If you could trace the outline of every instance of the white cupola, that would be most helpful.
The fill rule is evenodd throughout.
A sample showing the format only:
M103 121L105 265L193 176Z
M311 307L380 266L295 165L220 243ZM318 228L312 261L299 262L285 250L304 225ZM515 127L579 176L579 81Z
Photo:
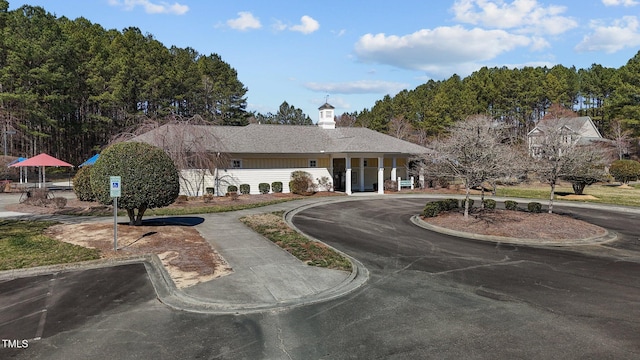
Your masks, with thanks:
M334 107L326 102L320 107L319 106L319 111L318 126L323 129L335 129L336 124L334 118Z

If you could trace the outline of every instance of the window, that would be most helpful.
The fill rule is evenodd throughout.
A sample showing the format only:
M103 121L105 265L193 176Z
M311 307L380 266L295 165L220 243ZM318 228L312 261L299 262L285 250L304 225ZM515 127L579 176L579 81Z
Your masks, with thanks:
M369 160L365 159L363 161L363 167L368 167L368 161Z
M317 160L313 159L309 160L309 167L312 168L316 168L317 166Z
M233 168L237 169L242 168L242 160L237 159L233 159L235 160L232 160L232 168Z

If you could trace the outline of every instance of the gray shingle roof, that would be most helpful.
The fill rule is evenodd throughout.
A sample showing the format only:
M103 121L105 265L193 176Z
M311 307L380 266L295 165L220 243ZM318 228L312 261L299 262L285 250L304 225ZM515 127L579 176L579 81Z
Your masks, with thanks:
M588 138L603 138L589 116L583 116L581 117L555 119L542 119L535 128L529 133L530 135L537 129L544 131L550 127L564 126L568 128L576 134Z
M365 128L350 127L331 129L323 129L317 126L272 125L251 124L243 127L231 126L199 126L202 132L207 132L220 141L211 142L208 150L214 152L272 154L308 154L331 153L371 153L400 154L407 155L429 153L430 149ZM156 145L154 140L159 138L158 133L164 134L175 133L175 125L165 125L159 128L136 137L132 141L146 142Z

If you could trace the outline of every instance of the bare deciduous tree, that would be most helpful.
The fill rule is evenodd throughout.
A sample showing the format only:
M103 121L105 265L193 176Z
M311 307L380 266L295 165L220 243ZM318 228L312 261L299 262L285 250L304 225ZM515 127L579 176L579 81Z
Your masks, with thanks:
M625 158L625 155L629 155L629 150L632 137L631 138L632 132L631 130L625 130L621 121L617 120L613 120L610 124L609 138L611 138L614 142L616 153L617 159L621 160Z
M205 180L207 176L213 176L217 185L220 181L219 170L228 168L230 159L226 151L211 151L211 148L220 147L222 142L209 130L210 124L197 115L187 119L173 115L164 120L162 124L157 121L148 119L143 121L141 125L130 131L118 134L111 142L112 143L130 140L139 135L146 134L145 141L163 149L171 158L179 171L182 191L191 196L199 196L205 193Z
M408 140L412 135L414 131L414 127L412 126L411 122L407 120L403 117L394 117L389 121L388 128L388 135L389 135L402 140Z
M548 212L552 214L556 185L560 179L566 179L574 183L574 190L582 190L587 185L594 183L593 179L600 177L599 173L604 173L604 154L601 147L594 143L579 144L573 136L573 132L560 120L544 127L544 134L538 138L536 155L535 170L542 182L549 184L551 188L548 207Z
M490 118L483 116L475 116L456 124L451 128L449 137L433 144L435 151L425 162L431 170L440 176L452 176L462 180L465 187L465 203L464 216L468 218L469 210L469 197L471 188L481 186L483 182L510 175L517 169L518 158L523 156L515 156L514 149L500 141L502 137L501 130Z

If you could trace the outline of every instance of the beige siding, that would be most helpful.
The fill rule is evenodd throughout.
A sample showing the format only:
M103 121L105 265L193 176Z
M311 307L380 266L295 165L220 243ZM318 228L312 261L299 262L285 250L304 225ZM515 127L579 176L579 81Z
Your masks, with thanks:
M227 171L221 171L220 176L220 184L219 189L221 194L224 195L228 186L233 185L239 186L242 184L250 184L250 194L259 194L259 183L267 183L271 184L275 181L279 181L283 183L283 192L289 192L288 183L290 179L291 172L301 170L309 172L314 180L327 176L331 180L331 175L326 168L285 168L283 169L230 169ZM214 176L206 176L203 188L215 186Z
M317 168L326 168L330 167L330 159L326 158L314 158L309 158L242 158L242 168L247 169L277 169L300 168L307 168L309 165L309 160L317 160Z

